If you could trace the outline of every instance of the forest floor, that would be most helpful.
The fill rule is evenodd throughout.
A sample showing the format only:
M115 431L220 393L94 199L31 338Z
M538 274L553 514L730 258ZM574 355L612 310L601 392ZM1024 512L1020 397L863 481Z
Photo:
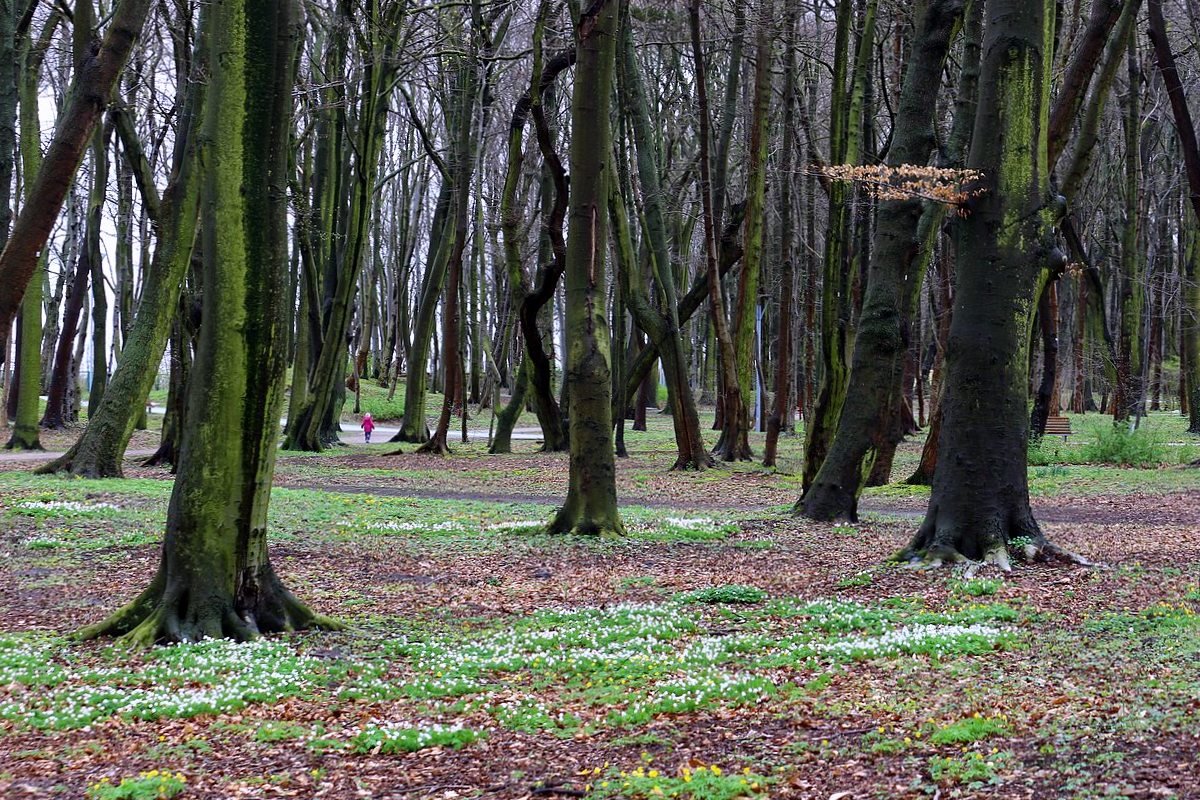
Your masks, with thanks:
M346 631L303 633L246 645L212 642L135 652L70 639L71 632L134 597L154 573L170 489L170 472L127 461L126 479L106 482L31 476L29 461L0 460L0 797L641 798L1200 797L1200 470L1186 466L1197 450L1175 414L1148 419L1150 456L1134 469L1094 461L1102 417L1074 418L1077 435L1038 447L1029 471L1036 513L1052 540L1106 566L1019 565L1011 575L916 571L887 561L910 537L928 499L928 489L897 484L866 491L859 524L810 524L788 514L799 490L800 437L785 438L779 472L744 463L697 473L671 473L671 420L652 415L648 432L626 432L631 457L619 463L619 489L629 536L618 541L549 537L538 531L566 492L566 455L537 454L535 440L515 441L513 455L488 456L485 441L455 444L451 458L415 455L413 445L357 444L321 454L281 453L270 519L275 567L299 597L348 624ZM894 477L905 478L920 453L918 439L903 445ZM46 436L46 446L61 450L77 432ZM157 433L138 433L133 449L153 449Z

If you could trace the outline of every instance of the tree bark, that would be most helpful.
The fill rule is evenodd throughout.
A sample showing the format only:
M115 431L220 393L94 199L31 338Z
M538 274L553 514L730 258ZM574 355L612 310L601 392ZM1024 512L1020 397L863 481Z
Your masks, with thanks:
M267 632L336 625L308 609L286 590L273 570L267 553L266 521L287 360L286 209L292 74L292 2L247 3L219 0L211 5L210 61L214 69L205 112L206 168L202 191L204 214L212 222L204 227L205 320L192 388L192 413L185 428L179 472L172 494L159 570L146 592L108 619L81 632L85 638L115 634L134 644L227 637L250 639Z
M901 557L938 563L963 559L988 560L1008 569L1010 547L1026 557L1062 553L1046 540L1030 509L1027 476L1029 330L1035 301L1052 268L1061 267L1066 258L1054 247L1053 230L1063 212L1062 199L1050 197L1047 149L1049 62L1047 26L1053 23L1043 0L988 0L978 109L968 167L983 172L982 194L971 203L969 216L959 222L955 305L946 358L946 383L937 470L926 518Z
M610 98L612 94L619 4L616 0L594 0L581 15L578 24L578 59L575 71L571 118L570 172L572 181L566 263L566 309L568 412L570 431L570 478L566 501L550 524L549 531L559 533L622 535L625 531L617 507L611 408L611 355L606 308L606 281L607 225L604 210L613 163L610 124Z

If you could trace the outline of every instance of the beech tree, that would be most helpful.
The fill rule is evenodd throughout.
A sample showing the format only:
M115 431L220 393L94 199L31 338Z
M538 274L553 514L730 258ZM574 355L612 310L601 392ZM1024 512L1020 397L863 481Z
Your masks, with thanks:
M1028 556L1065 554L1044 537L1030 507L1027 472L1029 335L1036 298L1053 269L1062 269L1066 258L1055 242L1054 229L1065 210L1062 199L1051 194L1047 157L1050 71L1049 28L1055 21L1043 0L988 0L982 55L979 100L967 168L981 172L980 193L969 205L967 217L959 222L956 237L959 263L955 283L955 312L950 328L945 361L946 382L937 468L926 518L901 557L937 563L966 559L990 561L1008 569L1010 547Z
M581 13L577 27L578 49L571 108L572 132L570 148L571 190L565 276L566 280L567 388L570 449L570 473L567 499L550 524L550 532L619 535L625 531L617 507L611 401L611 357L606 302L607 219L606 208L613 163L610 115L620 0L595 0Z
M136 645L161 641L194 641L207 636L246 639L268 632L337 625L307 608L286 590L272 568L267 551L266 522L287 361L285 287L288 262L286 214L294 57L293 1L289 0L215 0L205 7L212 74L204 111L201 198L203 219L204 320L178 469L168 511L167 528L157 575L139 597L107 619L82 631L84 638L115 634Z

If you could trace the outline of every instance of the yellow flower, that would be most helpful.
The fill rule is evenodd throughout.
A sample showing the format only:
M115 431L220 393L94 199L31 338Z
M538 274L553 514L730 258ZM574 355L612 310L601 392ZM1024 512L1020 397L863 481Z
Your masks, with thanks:
M714 775L719 777L722 773L721 768L713 764L710 769Z
M659 776L659 771L655 769L651 769L646 775L651 778L655 778Z

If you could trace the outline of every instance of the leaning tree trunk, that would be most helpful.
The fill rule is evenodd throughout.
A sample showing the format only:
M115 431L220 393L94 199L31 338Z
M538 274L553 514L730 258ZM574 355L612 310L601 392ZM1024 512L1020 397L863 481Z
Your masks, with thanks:
M919 260L926 249L921 225L923 204L914 198L880 201L863 309L860 315L849 382L835 437L817 474L796 505L796 511L814 520L856 519L858 497L876 459L896 430L896 418L901 412L900 380L909 347L914 283L920 284ZM904 81L888 166L922 164L934 147L934 104L950 42L963 13L964 0L933 0L920 20Z
M7 242L0 256L0 362L6 357L9 331L27 285L36 270L39 255L45 247L84 154L88 142L145 21L152 0L121 0L111 15L101 45L78 65L57 124L55 134Z
M180 466L168 511L167 529L158 573L143 594L105 621L81 631L83 636L120 635L133 644L218 637L253 638L262 633L334 624L309 610L286 590L274 572L267 554L266 521L287 362L287 267L286 208L293 52L292 2L260 3L213 2L210 43L213 72L205 112L206 172L201 193L204 216L205 319L192 390L192 412L185 429Z
M968 168L984 173L979 187L984 192L970 204L967 217L959 223L955 302L945 363L946 385L937 469L926 518L901 557L938 563L963 559L989 560L1007 569L1009 547L1029 557L1045 552L1062 553L1044 538L1030 508L1027 473L1029 335L1035 301L1052 268L1063 265L1066 257L1054 246L1053 229L1062 215L1063 203L1049 194L1047 138L1049 63L1047 25L1054 23L1043 0L989 0L979 98Z
M651 301L631 243L622 194L630 190L614 184L609 203L610 214L618 216L617 251L625 256L620 259L625 278L621 283L624 297L639 326L658 347L669 387L669 400L678 456L672 470L704 470L713 464L702 438L698 413L689 380L679 320L675 268L668 244L661 176L654 150L650 116L640 71L635 54L631 25L626 14L621 37L620 94L634 140L636 161L644 208L643 219L657 286L661 294L661 303L656 307ZM618 171L624 184L632 182L623 163Z
M63 456L40 468L39 472L69 471L72 475L94 478L122 477L122 459L155 379L180 305L181 291L193 253L199 205L200 182L196 161L196 150L208 57L204 49L206 32L201 29L193 59L192 80L186 82L187 94L182 103L172 173L157 210L157 243L144 283L134 323L122 350L118 366L96 411L89 414L89 423L83 435ZM174 462L173 454L164 453L163 461Z
M568 409L570 444L570 473L567 500L548 527L551 532L562 533L623 535L624 527L617 509L615 462L611 416L611 357L606 308L606 283L607 225L604 211L613 164L610 115L619 3L615 0L598 0L581 15L578 26L578 59L574 77L571 118L570 171L572 178L566 262L566 312Z

